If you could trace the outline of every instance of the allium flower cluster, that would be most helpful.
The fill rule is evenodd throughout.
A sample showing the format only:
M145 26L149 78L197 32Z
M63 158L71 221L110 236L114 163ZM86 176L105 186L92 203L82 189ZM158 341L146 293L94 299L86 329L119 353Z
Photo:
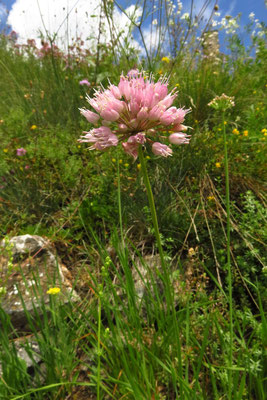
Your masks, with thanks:
M88 132L82 132L86 135L80 137L79 142L85 142L92 143L91 149L104 150L109 147L116 146L121 142L125 152L136 159L138 155L138 147L146 143L150 143L154 154L166 157L172 154L172 149L168 146L158 141L166 139L166 134L169 134L168 139L171 144L180 144L189 143L190 136L182 132L188 129L183 124L185 116L189 110L173 107L172 104L177 95L174 90L168 94L167 79L163 78L157 82L154 82L152 76L146 77L144 73L136 70L130 70L126 76L121 76L118 86L110 84L107 90L102 89L95 92L93 98L88 97L87 99L90 105L94 110L80 109L81 114L91 123L95 125L100 124L101 126L93 129Z

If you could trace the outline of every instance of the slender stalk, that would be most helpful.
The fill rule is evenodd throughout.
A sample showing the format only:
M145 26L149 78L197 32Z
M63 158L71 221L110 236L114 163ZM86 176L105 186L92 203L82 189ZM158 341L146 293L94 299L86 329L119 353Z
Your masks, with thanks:
M226 138L225 117L225 111L222 115L223 125L223 129L224 151L224 159L225 175L226 197L227 226L226 232L227 234L227 259L228 281L229 308L230 329L230 333L229 356L229 361L230 367L228 371L229 383L229 400L232 398L232 371L231 366L232 368L233 352L233 318L232 295L232 277L231 268L230 245L230 199L229 178L228 159L227 142Z
M158 250L160 255L161 263L164 272L165 270L166 272L166 266L164 256L164 254L161 242L159 229L157 216L155 206L154 199L150 183L147 171L146 164L143 152L142 146L140 144L139 149L139 158L146 188L151 214L153 224L155 232L155 234Z
M124 238L123 234L122 215L122 209L121 198L121 194L120 175L120 171L119 158L119 154L117 151L117 175L118 183L117 187L118 201L119 217L120 229L121 240L123 248L123 251L125 248Z
M156 240L161 262L162 268L164 274L165 286L165 291L167 303L167 309L171 314L173 319L174 335L177 341L177 348L178 370L178 374L182 379L183 373L182 366L181 347L178 324L177 323L176 312L174 304L172 288L168 269L167 268L162 247L159 229L158 222L152 189L150 183L145 160L143 152L142 145L139 145L138 153L145 184L150 208L151 215L154 228ZM181 398L183 398L183 385L181 385L180 390Z
M101 378L100 374L101 370L101 350L100 346L101 332L101 296L100 298L101 293L99 293L98 300L98 325L97 344L97 353L98 357L97 370L97 400L100 400L100 384Z

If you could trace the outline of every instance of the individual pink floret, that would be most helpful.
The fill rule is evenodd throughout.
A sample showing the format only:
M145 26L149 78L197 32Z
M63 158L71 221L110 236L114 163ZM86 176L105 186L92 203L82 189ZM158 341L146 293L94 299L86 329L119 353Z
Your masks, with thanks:
M95 143L90 148L90 150L96 149L99 150L103 150L109 147L113 146L117 146L118 142L118 139L116 135L112 133L112 131L107 127L103 126L101 127L96 129L92 129L92 130L88 132L83 132L87 134L86 135L81 137L78 141L81 142Z
M155 155L167 157L172 155L172 149L166 145L163 144L158 142L154 142L152 146L152 151Z
M97 123L100 117L99 115L86 109L80 109L81 116L82 114L88 121L89 122L93 123L93 124Z
M169 136L169 141L170 143L178 145L183 144L188 144L190 140L190 135L184 134L186 133L178 132L176 133L174 133Z

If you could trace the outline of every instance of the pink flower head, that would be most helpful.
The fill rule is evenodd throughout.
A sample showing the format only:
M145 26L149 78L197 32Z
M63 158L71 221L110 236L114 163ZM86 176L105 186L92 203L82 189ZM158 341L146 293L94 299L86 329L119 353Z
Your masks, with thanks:
M155 155L167 157L172 155L172 149L166 145L158 142L154 142L152 146L152 151Z
M85 85L89 87L91 86L90 82L86 79L84 79L80 81L79 84L81 85Z
M138 154L138 147L146 142L152 145L152 151L156 154L166 157L172 154L171 148L159 142L153 143L156 137L163 138L166 134L172 136L169 142L175 144L188 143L190 137L181 133L185 128L182 124L188 111L182 108L177 108L172 105L178 94L174 91L168 93L168 80L163 77L158 82L154 82L152 75L148 76L143 72L134 69L129 71L126 76L122 75L117 86L110 84L106 90L102 88L96 92L92 98L88 97L88 101L93 110L80 110L82 115L90 122L94 124L100 123L101 127L87 132L86 135L81 137L80 141L85 142L94 143L90 149L97 149L101 150L111 146L116 146L119 142L123 142L123 148L125 152L136 159ZM179 134L173 137L174 132Z
M22 156L26 154L27 152L27 150L23 148L18 148L16 151L17 156Z

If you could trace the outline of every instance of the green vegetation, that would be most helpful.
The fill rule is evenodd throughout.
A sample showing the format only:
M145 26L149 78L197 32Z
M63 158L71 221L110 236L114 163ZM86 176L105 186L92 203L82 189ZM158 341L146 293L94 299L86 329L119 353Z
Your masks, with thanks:
M34 362L39 378L33 383L27 367L18 358L12 341L18 334L1 308L0 356L3 372L0 382L0 399L107 399L264 400L267 392L266 371L267 326L264 311L266 307L266 218L264 183L266 176L266 96L267 86L266 75L267 55L263 37L254 40L254 58L237 40L235 34L229 42L229 55L220 57L219 64L206 59L198 51L193 60L187 54L165 59L162 53L149 62L156 79L163 74L170 74L169 87L180 89L174 105L192 109L186 118L186 124L192 127L192 139L188 146L173 147L173 156L167 159L157 157L149 152L144 153L157 211L161 240L169 273L168 277L149 264L147 256L157 252L155 233L147 200L141 166L124 153L120 147L103 152L89 151L86 145L76 142L82 132L92 127L79 113L79 108L87 106L86 93L92 96L99 84L118 83L120 77L116 72L133 68L140 63L133 53L114 56L109 47L104 47L98 55L81 50L78 44L67 57L58 50L53 48L40 55L33 44L17 47L10 37L2 36L0 42L0 238L29 233L46 237L55 244L59 256L76 278L73 284L82 298L82 303L60 307L60 296L51 295L49 311L41 304L45 316L42 320L36 312L36 324L28 317L30 329L39 346L46 373ZM231 273L227 259L227 209L225 199L224 144L223 131L225 127L227 141L230 194L229 212ZM235 97L235 106L225 113L225 126L221 115L207 106L210 100L223 93ZM139 276L145 288L145 295L140 303L133 276ZM83 78L91 83L90 87L78 85ZM26 149L26 154L18 156L17 149ZM144 58L143 68L150 68ZM175 303L169 307L169 298ZM149 279L143 276L144 269Z

